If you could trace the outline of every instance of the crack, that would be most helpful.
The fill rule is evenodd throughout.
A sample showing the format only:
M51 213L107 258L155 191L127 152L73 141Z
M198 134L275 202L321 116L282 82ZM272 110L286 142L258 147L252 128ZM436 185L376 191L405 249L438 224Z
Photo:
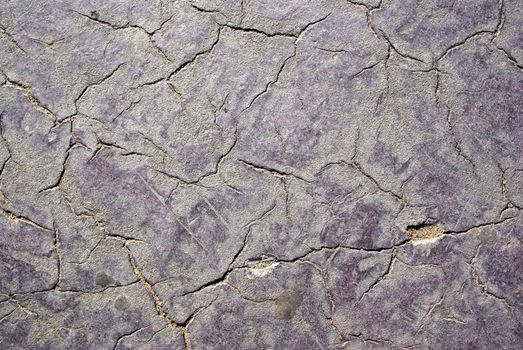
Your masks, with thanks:
M464 159L466 161L471 164L472 167L475 168L475 165L471 159L463 153L453 129L451 117L451 109L447 106L446 105L447 111L446 121L451 138L451 142L458 155Z
M118 337L114 346L113 345L113 350L116 350L120 342L121 341L126 338L129 337L130 337L134 334L152 325L150 325L149 323L149 325L142 327L140 327L134 330L124 334Z
M328 299L329 300L330 312L331 316L335 311L336 307L336 305L334 301L334 296L332 291L329 287L328 285L330 281L327 273L325 268L322 268L316 264L310 261L304 261L304 263L309 264L319 272L322 280L322 284ZM330 264L335 254L333 254L328 260L327 264ZM333 325L335 326L334 323L331 318L324 315L325 316L327 320L331 320ZM323 310L322 313L324 313Z
M108 148L112 148L116 149L120 151L119 155L124 157L127 156L132 156L134 155L138 156L151 157L153 156L145 153L142 153L137 151L129 150L115 143L104 141L100 139L97 136L97 144L96 148L91 156L87 161L87 163L91 162L92 160L96 158L103 149Z
M378 65L383 62L383 58L382 60L378 60L378 61L374 63L364 67L354 74L349 76L349 79L352 79L356 77L364 72L368 70L371 70Z
M16 90L21 91L26 97L29 102L39 111L43 113L52 120L55 125L58 123L58 117L38 99L34 95L31 87L18 82L12 80L6 76L4 85L0 85L0 87L4 86L5 87L12 88Z
M216 39L215 40L211 45L210 47L206 49L195 54L193 57L182 63L173 71L167 79L168 80L169 80L176 74L195 62L200 56L203 56L212 52L220 40L221 34L223 27L220 27L217 31Z
M118 64L115 69L114 69L96 82L85 86L78 96L79 97L75 98L74 103L76 109L75 114L78 114L78 103L79 101L90 88L95 87L100 85L104 82L112 77L120 68L126 64L125 62Z
M266 85L264 89L253 97L250 102L240 113L242 113L250 108L255 102L255 101L267 92L270 86L271 86L278 83L280 76L286 65L289 60L295 57L296 57L297 52L297 48L295 44L293 54L292 54L286 58L284 60L278 71L274 80L270 80Z
M192 350L192 346L191 345L189 328L191 324L199 314L209 307L217 300L219 296L217 296L206 305L200 307L196 309L184 323L183 326L183 338L184 340L185 350Z
M124 235L122 234L116 234L106 231L106 238L110 238L122 240L125 242L134 242L143 243L146 242L140 239L137 239L133 237Z
M96 227L103 235L88 252L87 257L81 261L68 261L69 264L81 265L86 263L90 260L93 253L106 239L110 238L120 240L125 244L129 242L144 243L145 241L131 237L120 234L111 233L107 228L107 223L97 217L97 213L86 208L87 212L77 214L70 199L65 191L63 190L64 198L71 213L78 217L85 217L91 219Z
M30 225L36 228L45 231L50 232L53 230L51 229L46 227L24 216L15 214L15 213L7 209L0 207L0 212L2 212L8 220L16 222L22 222L26 224Z
M417 336L422 329L427 325L422 322L433 312L433 311L437 306L441 305L444 300L445 296L444 294L440 299L440 300L434 303L430 303L426 313L422 316L419 322L420 322L420 326L417 329L415 333L415 336Z
M376 62L364 67L355 73L351 75L348 76L349 80L354 78L366 71L372 69L389 58L389 55L386 57L377 61ZM314 47L319 50L332 53L349 53L351 52L343 49L330 49L319 47Z
M281 180L285 194L285 213L287 221L290 221L291 216L290 211L290 198L291 198L288 186L289 186L288 182L287 181L287 177L282 177Z
M175 16L172 16L162 21L159 26L155 30L151 31L146 30L145 28L139 25L135 24L131 24L129 20L126 24L121 25L117 25L110 22L99 19L98 16L88 15L72 9L69 10L89 20L97 23L111 28L115 30L133 29L137 29L145 33L149 36L151 36L155 34L162 29L165 24L171 20Z
M468 323L456 317L451 315L451 316L446 317L442 317L441 320L444 320L448 322L454 322L460 324L464 324Z
M409 59L417 62L425 64L426 62L421 59L400 50L394 45L389 37L385 32L380 29L379 31L384 40L386 41L389 46L389 48L393 50L397 54L405 59ZM372 22L370 18L372 31L377 34L373 26L372 27Z
M436 80L434 92L436 105L436 106L439 112L440 109L441 101L441 90L440 92L441 84L441 73L437 68L436 70ZM446 107L448 108L449 115L450 113L450 108ZM448 116L448 123L449 121L449 117L451 116ZM450 122L449 125L450 127Z
M373 248L369 248L350 246L340 244L333 246L322 246L315 248L309 248L309 250L303 254L289 259L280 258L269 256L270 258L274 258L276 262L288 263L292 263L303 260L310 255L316 253L321 252L325 250L330 251L336 251L341 249L345 249L353 251L364 252L369 252L373 253L380 252L384 252L394 250L401 247L412 241L408 237L398 243L391 245L387 247Z
M401 263L413 268L419 267L436 268L443 270L443 268L440 264L430 263L417 263L419 264L408 262L397 257L396 258L395 260L401 262Z
M236 252L231 261L229 265L225 275L223 281L226 281L227 277L227 274L231 272L234 268L232 267L243 252L245 249L247 245L248 239L250 235L251 231L251 226L248 226L247 231L243 238L242 245L238 251ZM271 212L274 208L274 207L264 214L265 215ZM255 223L251 224L254 225ZM218 282L219 284L221 281Z
M194 4L195 3L191 3L190 6L196 10L196 11L204 13L215 14L223 14L218 10L214 10L206 9L204 8Z
M137 134L141 136L142 138L143 139L152 145L164 155L164 160L165 158L166 157L172 157L168 154L170 153L164 149L159 145L151 138L149 137L145 134L140 131L137 131ZM169 174L164 173L167 175Z
M506 169L503 169L498 163L498 166L501 172L501 193L504 198L507 199L507 191L506 184L507 186L506 173Z
M451 142L458 155L466 161L475 169L475 165L473 161L469 157L465 155L459 143L454 131L451 119L451 109L446 104L445 106L447 110L446 122L451 139ZM425 72L436 71L436 81L434 91L436 106L437 110L441 111L442 104L441 99L441 72L438 67L433 67L428 70L422 70L419 72Z
M375 10L380 8L382 4L382 1L376 6L369 5L355 0L345 0L349 3L355 6L365 8L366 11L370 11Z
M161 170L148 166L147 167L147 168L158 173L175 180L178 182L176 188L173 189L173 191L179 186L194 186L204 188L210 188L203 185L197 183L196 179L195 182L191 182L181 178L178 176L165 171ZM167 203L168 199L172 197L172 193L171 193L165 202Z
M54 239L53 244L54 247L57 260L57 278L53 288L52 289L58 291L61 278L61 273L62 267L61 269L62 264L61 245L59 237L58 229L55 222L53 222Z
M274 79L269 81L266 85L264 89L253 97L249 104L240 112L240 114L249 109L255 102L259 98L263 95L268 92L269 88L273 85L278 83L281 74L285 68L289 60L297 56L297 43L301 36L306 30L312 26L321 22L328 18L332 14L330 13L325 16L304 26L297 35L290 34L286 33L277 33L273 34L267 33L257 29L249 29L227 25L229 28L246 32L252 32L264 35L268 37L280 36L291 37L295 39L293 41L294 49L293 53L289 56L285 58L282 64L279 68Z
M160 78L137 85L138 86L131 87L131 90L135 90L148 86L152 86L158 84L162 82L167 81L167 78L163 77L160 77Z
M200 176L194 180L185 179L178 176L165 171L149 167L150 169L168 177L174 179L183 185L190 186L196 186L206 188L210 188L200 184L204 179L205 179L211 176L218 175L223 182L231 189L238 193L243 194L243 192L237 189L226 182L222 177L220 173L220 168L222 164L229 156L232 153L238 142L237 129L235 129L234 135L234 140L224 153L220 155L214 166L214 169ZM166 156L168 156L167 152L161 148L152 141L142 134L143 137L157 148L161 150Z
M207 99L209 103L212 107L213 120L213 124L219 128L222 129L222 128L218 123L217 121L218 113L221 112L226 103L227 103L230 92L231 91L228 91L225 96L221 103L219 105L215 105L211 100L209 96L207 96ZM177 93L174 89L173 92Z
M388 343L392 344L396 349L397 347L392 340L383 338L378 338L376 339L365 336L362 332L358 332L360 333L356 333L348 334L349 336L350 337L363 342L364 344L368 342L373 344ZM339 344L343 347L344 347L351 341L347 340L341 344Z
M138 104L141 102L142 98L141 96L138 100L134 101L132 101L129 105L129 106L124 109L116 116L110 121L110 123L114 123L118 118L126 112L132 109Z
M507 202L506 206L500 211L500 219L502 216L504 211L513 208L519 210L523 209L519 206L513 203L508 196L507 183L506 173L508 169L504 169L498 162L498 167L501 173L501 179L500 183L501 187L501 194L502 196Z
M134 273L138 279L149 295L153 302L158 315L163 318L165 322L169 327L179 331L184 325L179 324L172 318L168 314L159 296L150 283L146 279L133 256L131 251L127 245L125 241L124 246L128 252L128 259Z
M470 272L472 277L476 284L476 285L480 287L482 294L495 299L499 301L505 305L511 314L513 311L512 305L504 298L489 290L486 283L482 282L480 278L474 265L478 257L481 247L481 243L477 248L474 256L471 261L466 263L469 267Z
M164 81L168 84L170 89L176 94L181 97L183 96L177 91L172 83L170 83L170 79L175 75L189 66L196 62L199 57L211 53L219 42L221 34L223 27L219 27L216 33L217 33L216 38L209 48L207 48L202 51L196 53L192 57L185 61L181 63L166 77L157 79L153 81L147 82L133 88L133 89L137 89L146 86L154 85ZM162 49L158 47L154 39L150 38L150 40L157 50L159 50L165 58L174 64L174 61L170 58L167 55Z
M224 183L227 188L236 193L241 195L245 195L245 193L240 189L232 185L220 174L219 173L220 180Z
M276 208L276 203L273 203L271 207L263 212L256 218L251 221L243 227L249 229L244 236L242 244L240 248L238 249L225 270L223 274L212 280L205 283L194 289L183 293L181 296L185 296L199 292L207 288L216 286L223 283L226 283L228 278L229 274L240 267L234 267L235 264L238 258L244 250L247 244L248 238L251 232L252 227L256 224L260 223L265 218Z
M392 251L389 263L388 264L387 269L365 290L359 298L358 303L379 284L391 273L392 273L394 267L394 263L397 261L396 256L397 252L395 248L393 248Z
M170 90L181 99L183 100L183 96L170 81L167 81L167 85Z
M240 298L244 300L252 303L261 304L269 302L273 302L277 301L277 298L272 298L260 299L256 299L245 296L239 288L228 283L229 282L224 282L224 286L231 288Z
M73 9L70 9L70 11L75 13L87 19L97 23L111 28L115 30L123 29L128 28L127 25L116 25L107 21L106 21L99 19L97 15L96 16L92 15L88 15L80 12Z
M153 156L139 152L135 151L128 151L124 153L119 154L123 157L132 156L154 157Z
M445 50L435 61L436 63L440 61L446 57L449 53L458 48L466 44L478 36L485 35L491 35L495 33L494 31L485 30L481 30L474 33L470 35L463 40L452 45Z
M242 159L238 159L238 161L251 168L257 171L268 172L277 177L282 177L284 178L289 176L309 184L313 182L291 172L287 172L263 165L250 162Z
M4 34L7 38L9 42L10 42L20 50L25 53L27 53L14 37L7 29L6 27L0 24L0 33Z
M8 161L12 159L12 153L10 145L5 136L4 123L3 116L4 118L4 111L3 111L1 112L0 113L0 137L4 143L6 149L8 153L8 157L6 159L3 163L0 172L0 177L2 175L6 165L7 165Z
M26 314L38 317L40 316L39 314L25 307L16 297L16 296L21 295L23 294L14 294L10 295L2 293L3 295L7 297L7 299L3 301L2 302L12 301L16 303L16 305L14 309L6 315L0 319L0 323L11 314L18 309L22 310ZM26 293L29 294L31 293Z
M227 268L223 274L214 279L202 284L196 288L181 294L182 297L203 291L205 289L219 285L227 282L230 273L238 268L232 267L232 266L243 251L246 245L247 239L251 229L251 227L249 227L247 232L244 236L243 242L240 248L233 257Z
M123 151L129 152L128 150L123 147L118 145L115 143L104 141L98 138L98 135L97 137L97 144L96 148L91 156L87 161L86 163L90 162L97 157L100 152L105 148L114 148Z
M349 53L351 52L344 49L334 49L319 47L314 47L318 50L331 53Z
M256 95L250 103L248 107L243 110L248 109L254 102L258 98L265 93L272 84L276 83L288 60L296 55L296 44L301 35L311 26L324 20L331 14L329 13L328 15L310 23L309 23L299 30L298 34L282 33L268 33L258 29L241 27L230 24L221 25L217 23L218 27L216 39L209 48L197 53L192 57L178 66L167 78L161 78L149 83L142 84L142 86L156 84L162 81L168 81L175 75L196 61L199 57L212 52L220 40L221 32L224 28L228 28L232 30L262 34L268 37L282 36L287 37L291 37L295 39L294 41L295 49L293 54L285 59L277 74L276 79L267 83L263 91ZM156 45L155 43L153 44L160 50ZM175 89L174 91L179 94Z
M38 194L50 191L55 189L60 188L61 185L66 171L66 166L70 155L69 151L70 150L66 151L66 154L62 163L62 169L56 181L50 185L38 191Z
M40 44L41 45L43 45L49 48L51 48L56 44L65 40L65 37L62 37L58 39L55 39L51 41L46 41L39 38L35 38L31 37L28 36L29 39Z
M263 221L263 219L270 215L271 212L275 210L276 206L276 202L274 202L269 209L266 210L257 217L245 225L243 226L248 228L251 226L259 223Z
M393 51L391 46L388 47L386 58L385 56L384 60L384 64L385 76L386 84L385 89L383 89L379 97L374 110L374 116L377 116L377 112L380 106L391 96L390 87L390 82L389 61L392 55ZM381 127L383 123L383 119L378 126L377 135L376 139L380 139ZM359 128L358 130L358 140L359 138ZM355 159L355 156L352 158Z
M9 150L8 151L9 155L8 156L2 164L0 168L0 179L2 178L3 174L4 171L7 164L12 158L12 156Z
M210 176L212 176L218 174L220 169L221 164L222 164L225 160L232 152L236 146L238 141L238 131L239 130L235 129L234 136L234 140L226 151L220 156L215 164L214 169L209 172L206 174L200 176L197 180L193 181L186 181L186 183L191 184L198 184L204 179Z
M57 292L64 294L69 293L76 294L74 293L82 294L86 294L95 295L100 294L113 289L129 287L138 284L140 284L140 280L138 278L135 280L125 284L121 284L109 285L109 286L98 289L91 290L65 289L53 290Z
M380 37L374 27L372 22L371 17L373 11L381 9L382 4L384 0L380 0L378 6L371 9L367 8L366 11L366 17L368 30L374 35L376 39L380 40ZM350 3L357 6L358 6L358 5L352 2ZM359 6L363 6L364 5L359 5ZM390 49L390 44L389 47Z
M281 32L275 32L271 33L255 28L243 27L230 24L223 25L229 28L235 30L246 32L261 34L267 37L273 37L280 36L294 38L295 45L297 41L306 30L310 27L323 21L331 15L329 12L327 15L304 25L303 27L299 29L297 33Z
M504 25L505 19L505 13L504 4L504 0L498 0L499 16L499 20L495 31L494 38L496 38L500 33Z
M272 203L274 204L267 210L244 226L244 228L247 228L247 232L243 238L242 245L238 251L236 252L228 266L226 274L230 272L234 269L233 267L238 259L246 248L249 236L250 236L252 227L257 224L262 223L264 219L268 216L274 211L276 207L276 203ZM225 276L224 280L227 278Z
M285 37L295 38L298 36L297 35L290 33L282 32L278 32L270 33L259 29L246 27L243 27L232 24L228 23L230 24L226 24L223 26L229 28L232 30L239 31L247 33L254 33L263 35L270 38L272 37L276 37L280 36Z
M323 311L321 311L324 317L326 324L334 331L339 342L343 342L344 340L342 333L339 328L334 321L332 317L328 317Z
M523 70L523 65L518 62L508 51L503 48L499 46L493 41L492 40L492 44L508 59L510 63L520 70Z
M0 324L7 318L12 314L19 308L15 307L13 309L2 317L0 319Z
M384 189L379 183L376 179L369 174L365 172L361 166L357 161L353 159L351 163L345 162L347 161L343 161L341 162L345 164L352 167L358 171L374 184L375 187L382 192L390 195L397 199L399 201L406 204L405 200L401 196L394 192L393 191Z
M444 234L449 235L458 236L456 235L466 234L474 230L478 230L478 229L494 227L505 223L506 222L516 218L517 216L518 215L514 216L508 217L507 218L493 222L489 222L476 225L470 227L463 230L457 231L445 231Z
M144 338L143 343L143 344L147 344L148 343L159 333L167 329L168 327L166 326L159 329L154 332L145 340Z

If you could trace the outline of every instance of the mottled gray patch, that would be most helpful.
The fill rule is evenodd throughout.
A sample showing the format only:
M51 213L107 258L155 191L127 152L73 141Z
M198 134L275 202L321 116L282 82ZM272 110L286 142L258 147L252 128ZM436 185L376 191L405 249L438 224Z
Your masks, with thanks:
M129 300L123 295L121 295L115 300L114 305L117 310L122 311L126 310L129 308L130 304Z
M277 299L275 303L275 308L276 318L282 320L289 320L293 318L298 308L301 304L303 300L303 296L301 292L297 290L290 291L292 292L287 291L283 292Z
M115 285L119 284L118 281L117 281L107 274L103 272L98 272L95 277L95 283L98 285L102 287L106 287L111 285Z

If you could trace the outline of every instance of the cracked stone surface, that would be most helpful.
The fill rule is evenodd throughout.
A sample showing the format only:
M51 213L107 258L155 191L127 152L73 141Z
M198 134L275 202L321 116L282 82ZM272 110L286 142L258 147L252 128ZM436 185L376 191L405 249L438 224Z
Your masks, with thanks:
M523 11L521 0L109 0L2 0L0 12L0 349L515 349L523 349Z

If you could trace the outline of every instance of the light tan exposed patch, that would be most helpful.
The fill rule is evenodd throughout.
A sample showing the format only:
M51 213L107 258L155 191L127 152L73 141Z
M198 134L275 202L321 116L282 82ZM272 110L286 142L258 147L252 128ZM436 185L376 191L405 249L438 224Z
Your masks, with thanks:
M248 268L253 269L265 269L271 267L277 263L278 262L273 259L261 259L263 260L253 261L247 262L247 264Z
M258 277L263 277L271 273L279 264L275 259L271 258L262 258L261 260L251 261L246 264L248 268L247 271L247 278L252 279Z
M438 238L444 234L444 227L440 224L435 224L437 225L426 226L419 228L408 228L408 235L411 240L416 241L431 239Z

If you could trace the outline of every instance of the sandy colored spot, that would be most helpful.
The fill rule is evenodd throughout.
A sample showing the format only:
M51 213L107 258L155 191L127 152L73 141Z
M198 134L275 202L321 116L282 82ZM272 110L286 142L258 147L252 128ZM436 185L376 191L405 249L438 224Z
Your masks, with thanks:
M437 225L426 226L418 228L409 228L408 231L409 238L414 241L424 240L438 238L444 234L444 227L440 224L435 224Z
M256 261L253 261L247 262L247 266L251 269L264 269L269 268L278 263L273 259L269 259L271 258L267 259L264 259Z
M267 275L273 271L279 264L277 261L271 258L264 258L260 260L247 262L247 278L252 279L256 277L263 277Z

